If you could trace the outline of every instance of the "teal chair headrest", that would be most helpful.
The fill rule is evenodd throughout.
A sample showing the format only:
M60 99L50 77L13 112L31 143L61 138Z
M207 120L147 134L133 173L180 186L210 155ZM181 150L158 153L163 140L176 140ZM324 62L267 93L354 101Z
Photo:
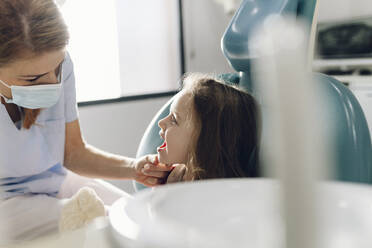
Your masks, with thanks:
M260 25L271 15L290 15L302 20L307 23L308 28L307 33L310 35L314 12L317 0L244 0L232 19L223 36L221 42L222 50L229 63L237 72L241 72L242 79L240 85L240 87L249 91L254 94L253 84L252 79L250 74L251 70L251 64L257 56L255 50L251 47L255 47L251 39L256 28Z

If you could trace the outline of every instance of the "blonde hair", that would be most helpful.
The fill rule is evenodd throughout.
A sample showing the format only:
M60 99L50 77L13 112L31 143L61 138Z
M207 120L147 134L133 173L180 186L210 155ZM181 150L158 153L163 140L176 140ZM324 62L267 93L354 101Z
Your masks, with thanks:
M36 56L48 52L59 50L65 48L68 43L69 36L67 27L57 6L53 0L0 0L0 67L3 67L19 59L25 58L27 56ZM35 110L25 109L25 118L23 126L28 129L35 121L40 110Z

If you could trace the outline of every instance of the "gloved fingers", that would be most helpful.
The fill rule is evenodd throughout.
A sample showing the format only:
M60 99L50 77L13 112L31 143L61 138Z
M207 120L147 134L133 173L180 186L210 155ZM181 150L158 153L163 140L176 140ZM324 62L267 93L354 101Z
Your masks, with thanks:
M156 165L159 163L158 156L157 154L151 154L146 156L146 160L151 164Z
M155 171L168 172L172 170L173 168L173 166L166 165L166 164L159 163L156 165L150 164L146 164L143 169L143 172Z
M149 155L148 155L138 158L133 161L133 167L138 171L142 170L146 165L150 165L155 166L159 163L158 158L156 154L151 154Z
M168 176L169 172L167 171L158 171L148 170L142 169L142 173L147 176L163 179L164 179Z

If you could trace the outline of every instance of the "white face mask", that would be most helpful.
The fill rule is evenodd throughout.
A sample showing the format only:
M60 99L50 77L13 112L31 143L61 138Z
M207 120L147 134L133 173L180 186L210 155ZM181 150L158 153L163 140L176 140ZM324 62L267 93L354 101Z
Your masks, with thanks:
M10 86L5 83L0 79L0 83L4 84L7 87L11 89L12 99L9 99L4 96L3 97L6 103L13 103L21 107L31 109L48 108L54 105L58 102L60 96L61 90L61 83L62 67L59 76L59 83L55 84L38 85L28 86L16 86L14 85Z

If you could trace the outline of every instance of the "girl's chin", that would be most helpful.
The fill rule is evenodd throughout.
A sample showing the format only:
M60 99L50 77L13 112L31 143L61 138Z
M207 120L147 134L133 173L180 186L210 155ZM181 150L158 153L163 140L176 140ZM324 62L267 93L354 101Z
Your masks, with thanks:
M165 164L167 165L171 165L176 164L178 163L173 161L175 160L171 160L165 156L165 155L158 152L158 159L159 163Z
M160 149L159 148L157 152L158 158L159 163L170 165L177 164L186 164L186 160L187 159L182 159L170 156L171 157L167 156L170 155L164 150ZM185 162L181 162L181 161L185 161Z

